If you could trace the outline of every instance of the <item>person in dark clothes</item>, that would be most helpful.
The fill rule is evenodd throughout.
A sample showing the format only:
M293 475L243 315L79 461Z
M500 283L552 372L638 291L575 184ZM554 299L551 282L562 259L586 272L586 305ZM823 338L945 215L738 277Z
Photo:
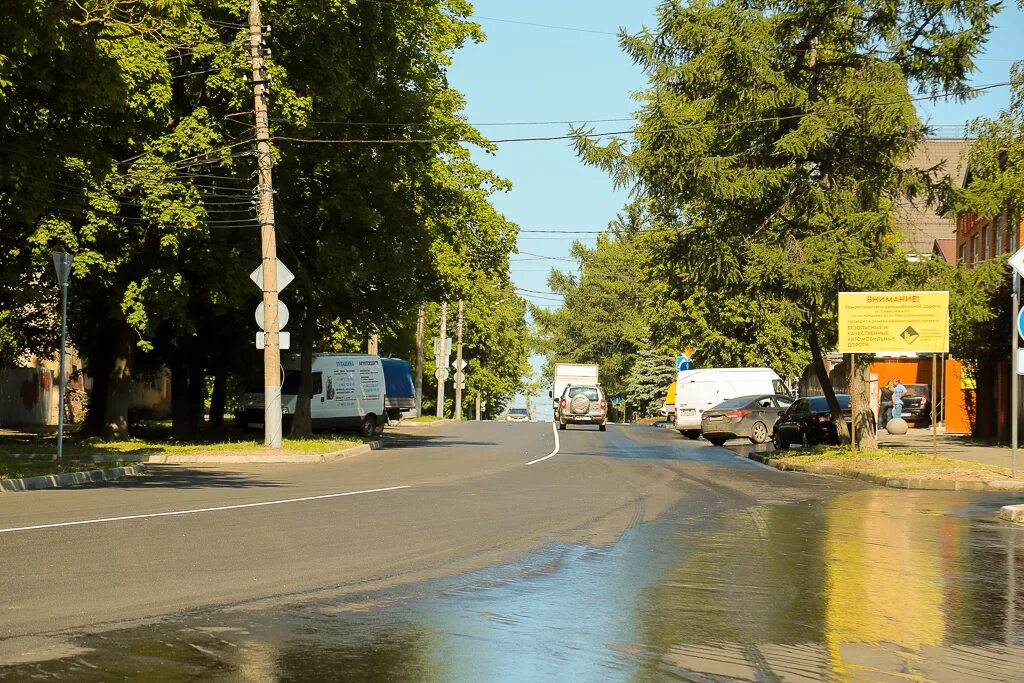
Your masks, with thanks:
M877 430L884 429L891 417L894 404L893 390L894 380L890 380L883 388L882 386L879 407Z

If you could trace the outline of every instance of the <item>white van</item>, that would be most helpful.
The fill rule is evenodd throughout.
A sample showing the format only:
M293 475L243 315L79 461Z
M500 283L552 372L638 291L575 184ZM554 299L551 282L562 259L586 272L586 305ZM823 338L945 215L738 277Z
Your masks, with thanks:
M385 382L381 359L375 355L335 353L313 354L311 412L313 429L346 428L357 428L364 437L382 433L387 419L385 408ZM291 416L295 413L300 374L299 369L300 358L296 355L282 358L283 376L282 397L283 428L286 433L290 428ZM264 423L264 404L262 387L248 387L241 400L235 423L242 427Z
M688 437L695 439L701 435L701 420L704 411L727 399L754 394L786 394L785 387L779 375L771 368L709 368L683 371L678 373L676 383L675 428Z

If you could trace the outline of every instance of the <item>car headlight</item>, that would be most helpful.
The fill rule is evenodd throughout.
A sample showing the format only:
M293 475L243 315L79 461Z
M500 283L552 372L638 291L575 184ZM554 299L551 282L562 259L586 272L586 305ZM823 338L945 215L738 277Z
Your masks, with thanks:
M282 414L284 415L288 415L289 413L289 409L286 407L282 407Z

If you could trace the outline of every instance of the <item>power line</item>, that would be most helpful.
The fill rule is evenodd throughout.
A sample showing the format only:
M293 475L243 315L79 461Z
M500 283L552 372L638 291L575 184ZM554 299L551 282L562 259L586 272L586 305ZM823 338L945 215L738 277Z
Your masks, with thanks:
M914 97L897 98L890 100L865 104L835 107L819 111L813 111L794 114L733 121L696 123L662 128L643 132L648 133L665 133L712 128L727 128L750 124L779 122L851 111L860 111L875 108L964 95L1011 85L1010 81L996 83L947 91ZM286 136L277 136L274 140L310 144L404 144L475 143L477 140L462 138L323 139ZM637 134L636 129L629 129L594 133L580 132L560 135L520 137L486 140L490 144L500 144L524 142L537 142L602 138L616 136Z
M477 15L474 14L464 19L495 22L557 30L591 34L618 36L617 32L595 29L541 23ZM365 0L363 1L381 5L387 5L397 7L404 7L401 4L384 0Z

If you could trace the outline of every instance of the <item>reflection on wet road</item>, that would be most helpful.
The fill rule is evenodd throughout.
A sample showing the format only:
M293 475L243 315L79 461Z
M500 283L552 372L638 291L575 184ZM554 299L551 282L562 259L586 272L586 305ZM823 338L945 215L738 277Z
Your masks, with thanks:
M823 489L824 480L754 468L719 449L649 431L612 429L605 444L595 434L563 432L560 458L587 457L588 453L635 458L644 443L683 479L695 471L704 487L715 476L764 488L753 502L733 492L714 504L685 497L659 519L629 528L616 542L600 546L554 544L507 565L384 591L269 606L237 606L180 615L149 625L75 638L78 653L56 660L0 669L0 679L143 680L356 680L435 681L525 680L580 681L606 680L769 681L858 680L909 681L1024 680L1024 530L993 522L993 510L1006 500L975 494L902 491L844 485Z

